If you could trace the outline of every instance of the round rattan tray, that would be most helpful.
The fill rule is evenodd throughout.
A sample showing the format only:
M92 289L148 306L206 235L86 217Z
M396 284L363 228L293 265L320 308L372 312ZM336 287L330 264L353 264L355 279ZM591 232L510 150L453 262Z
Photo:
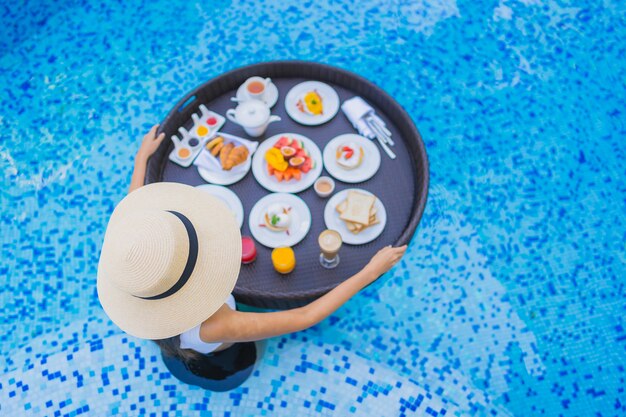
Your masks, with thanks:
M163 181L184 183L194 186L205 183L194 166L183 168L167 160L173 145L169 139L181 126L192 127L191 113L197 112L201 103L221 115L237 104L231 101L240 85L251 76L270 77L279 89L278 103L272 108L272 113L281 116L282 120L271 124L259 141L279 133L289 132L302 134L314 140L321 150L336 135L356 132L341 111L330 121L320 126L304 126L295 122L286 113L283 101L290 88L303 81L316 80L330 84L339 94L341 102L355 96L361 96L372 106L387 125L395 142L393 149L398 157L393 161L381 150L381 167L371 179L358 184L347 184L337 180L335 192L354 187L363 188L375 194L384 203L387 213L387 224L382 234L370 243L354 246L344 244L340 252L341 262L337 268L328 271L319 264L319 249L316 238L325 228L323 213L327 199L318 198L312 187L297 194L308 204L312 217L311 229L303 241L294 246L297 262L295 270L290 275L281 275L274 271L270 257L271 250L257 243L258 256L254 263L242 266L234 294L239 302L258 307L284 309L303 305L321 296L361 269L380 248L388 244L401 245L410 241L421 219L427 198L429 175L427 155L419 132L409 116L397 102L373 83L351 72L324 64L302 61L274 61L247 66L230 71L207 82L190 92L177 103L158 128L167 135L157 152L149 159L146 183ZM247 217L255 202L270 192L259 185L250 171L241 181L229 186L240 198L244 207L245 219L241 234L250 235ZM227 121L220 131L250 139L241 126ZM324 168L321 175L329 175Z

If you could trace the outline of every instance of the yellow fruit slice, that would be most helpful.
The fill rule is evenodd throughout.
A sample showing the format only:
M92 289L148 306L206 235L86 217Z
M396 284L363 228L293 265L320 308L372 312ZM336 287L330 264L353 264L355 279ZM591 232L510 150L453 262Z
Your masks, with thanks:
M284 158L280 150L276 148L270 148L265 154L265 158L269 165L273 168L278 171L284 171L288 168L289 164Z

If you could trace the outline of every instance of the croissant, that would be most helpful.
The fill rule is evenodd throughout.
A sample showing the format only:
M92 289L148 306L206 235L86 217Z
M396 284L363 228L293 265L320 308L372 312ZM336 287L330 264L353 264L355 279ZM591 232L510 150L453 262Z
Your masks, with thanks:
M222 166L224 170L229 170L238 165L246 161L249 155L249 151L247 147L242 145L239 145L230 151L227 156L225 162L222 159ZM222 151L223 156L224 151Z
M225 145L224 145L221 150L219 154L220 162L223 169L226 169L226 166L229 155L232 151L234 147L234 143L229 143Z

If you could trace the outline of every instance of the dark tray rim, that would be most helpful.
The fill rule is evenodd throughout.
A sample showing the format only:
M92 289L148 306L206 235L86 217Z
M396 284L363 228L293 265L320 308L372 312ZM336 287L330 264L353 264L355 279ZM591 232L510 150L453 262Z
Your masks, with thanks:
M417 192L414 198L410 218L403 232L393 245L399 246L409 243L415 232L425 209L429 185L429 162L421 135L410 116L402 106L379 86L359 75L347 70L326 64L311 61L295 60L282 60L256 63L233 69L209 80L196 87L179 100L161 123L157 133L165 132L168 137L176 132L168 128L168 122L178 119L188 120L203 101L197 98L208 90L215 97L237 88L245 78L255 75L278 77L292 77L318 79L332 82L352 90L357 86L364 91L358 94L384 110L386 116L396 124L408 149L412 153L413 171ZM298 293L263 292L255 289L236 287L234 292L243 302L260 297L281 301L286 299L310 301L324 294L337 286L339 282L307 292ZM157 151L148 162L145 184L162 181L170 141L164 140ZM269 75L267 71L277 73L281 75Z

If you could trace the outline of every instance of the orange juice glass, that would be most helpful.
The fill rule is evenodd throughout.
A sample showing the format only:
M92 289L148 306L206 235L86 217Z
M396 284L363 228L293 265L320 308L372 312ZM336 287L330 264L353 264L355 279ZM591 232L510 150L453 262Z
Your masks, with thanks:
M283 274L287 274L293 271L296 265L296 261L294 252L291 247L280 247L273 249L271 256L273 265L277 272Z

